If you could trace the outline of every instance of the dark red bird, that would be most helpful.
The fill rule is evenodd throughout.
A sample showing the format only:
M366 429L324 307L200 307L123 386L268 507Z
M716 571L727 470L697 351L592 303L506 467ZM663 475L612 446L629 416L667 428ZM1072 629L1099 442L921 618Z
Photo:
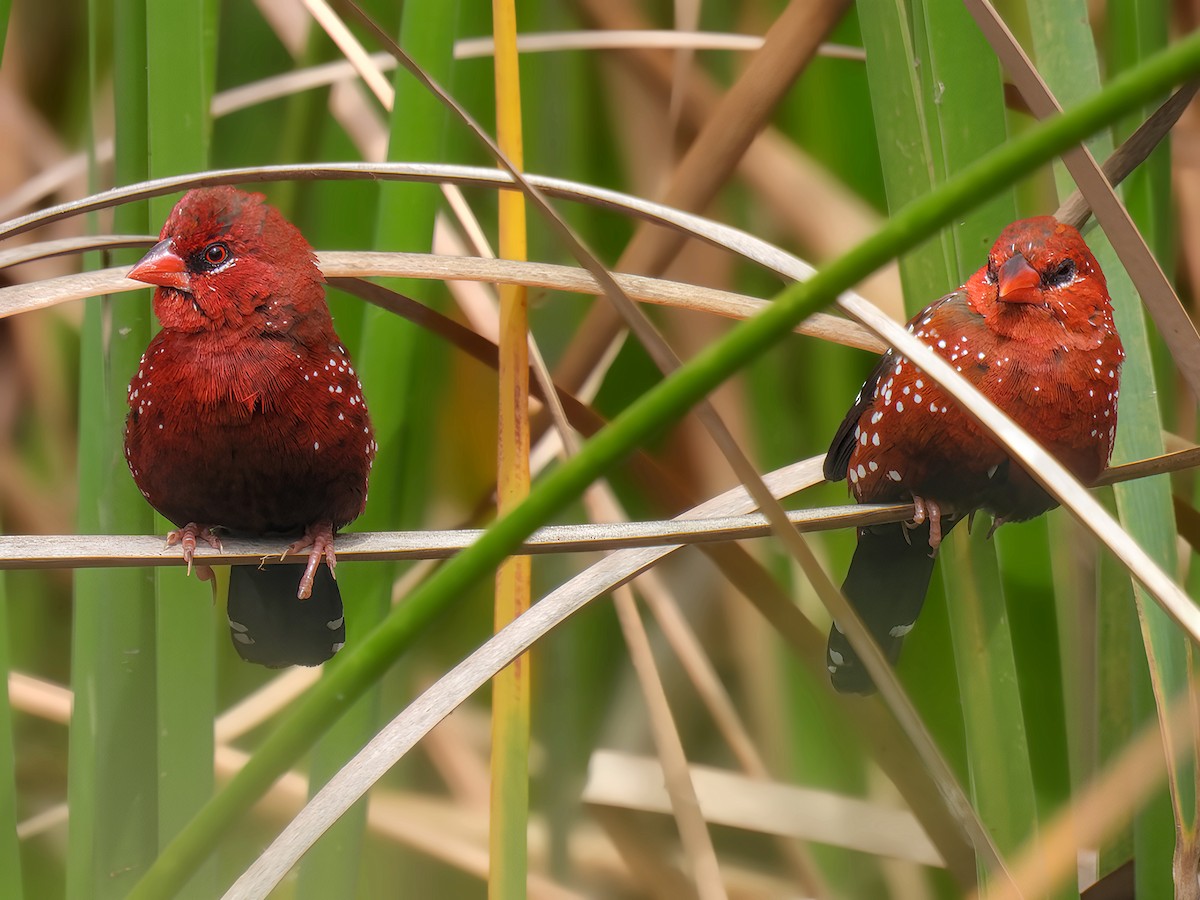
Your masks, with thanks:
M179 528L168 535L168 543L181 543L189 568L198 539L219 548L215 527L237 536L299 536L283 553L308 552L307 564L232 567L227 609L234 646L244 659L272 667L321 664L346 641L342 602L334 577L334 532L363 512L376 445L359 380L332 323L316 258L301 233L259 195L221 187L188 192L174 208L156 244L127 276L157 286L152 303L163 329L151 341L129 386L124 450L133 478L151 505Z
M908 328L1032 435L1084 484L1091 483L1106 468L1115 440L1119 378L1124 355L1102 271L1077 230L1050 217L1036 217L1009 225L994 244L987 262L960 289L930 305L908 323ZM905 358L889 350L870 375L834 437L823 467L827 480L849 478L857 502L913 502L918 510L913 525L891 524L858 529L858 545L842 589L893 663L924 602L937 547L946 532L980 508L992 512L996 525L1033 518L1057 503L936 384ZM845 692L869 693L875 687L836 623L829 636L827 663L835 689Z

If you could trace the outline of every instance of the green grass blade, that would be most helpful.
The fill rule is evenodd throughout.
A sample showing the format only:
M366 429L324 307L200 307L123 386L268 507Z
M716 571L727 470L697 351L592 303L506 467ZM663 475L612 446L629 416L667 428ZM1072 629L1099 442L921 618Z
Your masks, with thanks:
M156 590L157 666L158 842L164 847L211 797L213 790L214 719L216 712L216 663L213 596L210 586L177 570L157 569L154 575ZM147 55L147 120L151 178L200 170L208 166L209 108L214 61L212 40L214 4L199 0L171 5L152 3L146 5ZM209 898L215 893L216 868L211 864L200 871L177 896L181 898ZM150 202L151 231L167 218L175 198L163 196ZM156 530L163 534L174 525L156 516Z
M1158 397L1145 316L1135 290L1106 238L1097 228L1088 239L1106 275L1116 311L1116 323L1127 353L1122 373L1122 402L1119 412L1120 427L1113 463L1162 453L1162 423L1157 405L1128 399ZM1053 4L1047 1L1030 4L1037 58L1044 77L1063 105L1093 93L1100 86L1099 69L1083 0L1066 0ZM1132 537L1168 571L1173 571L1175 557L1174 524L1167 478L1159 477L1118 485L1115 490L1121 521ZM1160 794L1139 816L1135 825L1135 866L1139 896L1168 896L1174 891L1170 868L1174 826L1166 794ZM1154 603L1148 601L1135 586L1143 637L1166 696L1171 696L1186 678L1186 642ZM1134 704L1129 712L1130 732L1153 708L1144 669L1139 664L1132 673L1133 691L1124 698ZM1194 770L1191 762L1183 760L1171 775L1177 790L1194 797ZM1112 151L1111 133L1102 133L1090 145L1100 159ZM1102 626L1101 634L1124 640L1123 629ZM1064 197L1069 190L1066 175L1058 172L1059 193ZM1045 28L1061 38L1052 44L1041 39ZM1099 699L1104 721L1110 721L1106 696ZM1127 5L1130 14L1141 16L1132 3ZM1150 225L1153 238L1153 221L1142 220L1139 225ZM1109 656L1101 644L1101 660ZM1112 658L1124 658L1119 649ZM1106 747L1117 743L1109 738Z
M861 0L859 6L873 111L881 149L880 154L889 209L896 210L905 207L930 191L938 180L921 82L917 68L913 65L917 52L908 16L908 4L895 0ZM901 273L906 297L936 299L954 280L946 277L949 272L949 235L941 235L905 254L901 261Z
M155 664L153 579L146 570L131 570L89 570L76 574L72 683L75 698L71 725L68 796L71 812L67 872L67 897L122 897L155 857L158 843ZM84 533L147 533L153 526L152 513L130 478L120 449L127 383L150 336L150 304L127 298L96 298L86 304L81 362L79 530ZM118 134L115 179L123 183L146 178L146 38L144 5L138 0L119 0L113 5L115 113ZM115 227L129 234L147 231L145 204L131 204L116 211Z
M1163 269L1169 272L1173 270L1175 246L1172 238L1170 191L1170 145L1164 141L1123 184L1122 196L1128 209ZM1118 72L1129 68L1167 44L1169 8L1161 3L1133 0L1111 5L1107 30L1109 72ZM1154 104L1147 104L1117 124L1116 138L1122 142L1153 112Z
M994 546L985 541L982 529L977 535L956 534L942 563L949 621L960 688L972 795L983 820L1002 850L1013 850L1029 837L1038 817L1011 631ZM931 0L921 5L916 31L925 35L927 65L920 66L930 146L936 149L935 162L939 182L1007 140L1002 77L986 42L963 4ZM976 208L953 228L948 277L941 290L917 301L914 308L962 282L980 266L999 232L1018 216L1011 188Z
M880 116L877 124L889 201L921 195L1007 139L1001 76L984 39L962 4L930 0L913 5L885 4L889 25L885 35L881 21L865 26L873 104L877 113L901 99L911 114ZM944 596L931 589L931 603L945 603L962 697L961 713L951 705L928 706L929 727L948 741L964 726L971 789L977 809L1002 849L1014 849L1024 840L1037 817L1027 741L1012 642L994 547L960 532L951 536L940 555ZM972 210L940 241L933 241L901 264L909 309L912 313L961 284L981 263L999 231L1017 217L1013 193L1010 189ZM908 670L942 669L949 654L926 643L909 648L905 661ZM946 694L953 679L923 677L914 686ZM887 164L886 158L898 148L906 165ZM910 28L907 41L892 28Z
M1135 836L1138 889L1145 896L1177 887L1170 876L1174 868L1190 871L1197 849L1197 772L1195 755L1184 754L1184 758L1172 760L1173 824L1167 817L1168 805L1161 793L1138 821ZM1121 187L1123 200L1165 272L1174 272L1175 245L1172 224L1170 143L1164 141ZM1160 339L1147 333L1138 339L1149 343L1149 356L1143 351L1127 360L1122 380L1124 397L1156 396L1160 404L1138 404L1135 426L1122 453L1139 453L1161 445L1161 412L1175 408L1175 368ZM1168 479L1160 478L1154 484L1121 486L1115 493L1123 522L1140 524L1138 539L1166 568L1176 563L1177 536ZM1169 12L1160 4L1138 1L1114 5L1108 33L1110 71L1122 71L1166 45ZM1155 607L1139 595L1143 634L1147 641L1150 664L1157 674L1155 698L1159 709L1188 681L1192 650ZM1123 139L1152 111L1149 103L1117 125L1117 135ZM1132 394L1128 387L1131 367L1136 358L1139 370ZM1174 837L1176 857L1169 868L1167 853ZM1121 412L1122 425L1129 421L1129 402ZM1145 314L1139 317L1145 330Z
M859 3L860 18L867 58L867 72L889 210L901 209L933 190L938 180L923 88L915 61L917 53L907 4L891 0L865 0ZM957 680L952 655L945 652L946 642L934 639L948 633L948 608L940 574L936 570L921 617L922 626L909 638L904 658L921 660L921 665L908 669L901 663L912 696L939 745L965 766L965 757L953 751L965 746L957 696ZM957 283L951 236L943 232L900 258L901 279L910 312L915 312ZM965 781L965 767L959 771Z
M0 675L4 680L5 690L0 691L0 895L18 900L24 896L20 843L17 836L18 813L17 800L19 794L16 776L12 722L7 686L9 670L9 647L8 603L6 591L7 577L0 572Z

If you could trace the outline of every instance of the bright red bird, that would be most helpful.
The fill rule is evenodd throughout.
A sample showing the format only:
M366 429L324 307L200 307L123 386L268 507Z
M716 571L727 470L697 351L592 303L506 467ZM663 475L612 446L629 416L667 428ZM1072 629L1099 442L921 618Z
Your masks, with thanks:
M220 547L215 528L237 536L297 536L283 554L308 552L307 564L232 567L227 612L234 646L244 659L272 667L321 664L345 644L342 600L334 578L334 533L363 512L376 445L361 387L347 351L334 330L314 252L299 231L259 195L221 187L190 191L175 205L157 243L127 276L156 286L152 304L163 328L150 343L129 386L124 452L135 482L151 505L179 528L168 535L168 543L180 543L190 567L198 539Z
M1049 217L1037 217L1010 224L995 242L987 262L961 288L922 310L907 327L1035 438L1084 484L1091 483L1107 466L1115 439L1120 369L1124 358L1103 273L1077 229ZM980 508L993 513L997 525L1033 518L1057 503L933 381L895 351L887 352L870 375L834 437L823 467L827 480L848 479L857 502L914 502L915 522L859 528L858 545L842 589L893 664L924 602L938 544L953 526ZM829 636L827 662L835 689L866 694L875 687L836 622Z

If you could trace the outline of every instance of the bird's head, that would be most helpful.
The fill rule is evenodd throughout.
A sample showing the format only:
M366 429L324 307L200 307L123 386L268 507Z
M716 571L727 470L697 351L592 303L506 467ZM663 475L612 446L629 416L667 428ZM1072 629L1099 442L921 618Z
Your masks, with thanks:
M323 278L309 244L297 229L257 193L246 193L227 186L192 190L177 203L162 230L159 242L127 273L129 278L156 286L153 308L165 329L192 332L227 329L285 333L308 314L328 315L324 300Z
M993 245L986 268L979 275L985 287L984 294L1002 311L1007 307L1011 314L1018 314L1018 307L1035 306L1066 315L1088 312L1102 302L1107 306L1107 289L1100 267L1078 231L1050 216L1043 216L1018 221L1007 227Z

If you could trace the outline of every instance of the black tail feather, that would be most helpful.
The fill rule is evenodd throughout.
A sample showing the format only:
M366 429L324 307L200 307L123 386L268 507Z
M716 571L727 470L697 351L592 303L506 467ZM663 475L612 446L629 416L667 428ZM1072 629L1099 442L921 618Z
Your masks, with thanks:
M324 564L318 568L311 595L307 600L299 600L296 595L305 564L268 565L260 569L251 565L232 566L228 598L228 615L233 645L243 660L273 668L280 668L293 665L316 666L328 660L344 645L346 638L342 599L337 584Z
M910 631L922 608L931 578L934 562L930 549L928 523L911 529L899 522L859 529L858 542L842 590L890 662L894 665L899 655L904 636ZM827 661L833 687L840 693L870 694L877 690L861 660L835 622L830 632L827 648ZM946 517L941 520L944 537L959 520Z

